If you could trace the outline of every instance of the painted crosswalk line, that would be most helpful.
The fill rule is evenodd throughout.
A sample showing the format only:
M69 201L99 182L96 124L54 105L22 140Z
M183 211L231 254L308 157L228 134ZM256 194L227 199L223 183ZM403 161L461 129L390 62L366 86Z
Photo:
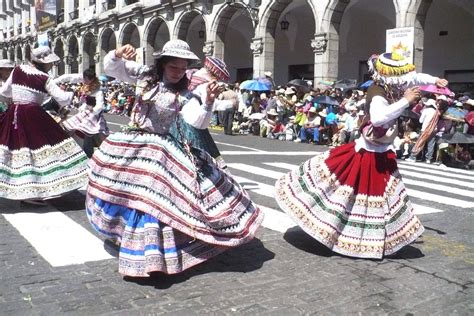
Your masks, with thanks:
M85 262L109 259L113 258L109 253L104 250L103 242L79 224L61 212L33 213L22 212L13 214L2 214L11 225L16 228L19 232L36 250L50 265L54 267L85 263Z
M274 186L258 182L253 180L238 176L234 175L232 176L247 190L266 197L274 198ZM413 203L412 205L415 211L415 214L419 215L423 214L440 213L444 211L442 210L425 206Z

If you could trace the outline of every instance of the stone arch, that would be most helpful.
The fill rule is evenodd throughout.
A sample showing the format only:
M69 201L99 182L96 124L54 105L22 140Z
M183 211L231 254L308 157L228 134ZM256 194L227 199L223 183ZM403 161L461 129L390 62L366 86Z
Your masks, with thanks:
M128 22L130 23L125 24L123 28L120 37L119 36L120 40L119 39L120 46L122 46L126 44L130 44L136 48L137 48L141 47L141 43L139 30L137 25L132 22Z
M103 57L111 50L115 49L117 46L117 42L114 30L113 29L109 27L105 27L101 32L99 35L100 47L100 55L99 59L102 60Z
M23 63L23 56L22 49L21 45L17 45L16 47L16 51L15 55L16 59L16 63L19 64Z
M65 55L64 48L64 43L62 39L61 38L57 38L55 41L54 46L54 52L60 59L60 60L56 66L57 68L57 72L56 70L57 75L61 75L65 73L65 63L64 59Z
M263 76L263 72L269 71L273 73L275 82L279 83L283 83L296 77L303 77L309 79L313 79L314 73L314 60L311 42L316 31L318 22L316 9L313 1L302 0L298 1L287 0L271 1L264 9L261 18L262 22L258 25L256 37L263 39L264 45L260 62L263 66L258 73ZM291 47L295 47L297 38L299 46L304 48L304 52L294 53L289 54L288 51ZM284 31L279 24L284 20L289 22L289 29ZM299 71L296 66L290 70L288 66L295 63L301 63L302 59L305 66L301 65ZM293 61L289 60L292 57L298 60ZM278 63L278 67L274 66ZM303 70L307 68L307 72Z
M386 30L396 28L396 22L397 10L393 0L380 0L376 2L369 0L358 0L352 2L346 7L339 23L338 38L338 79L353 79L363 82L370 79L368 72L367 60L373 53L383 53L386 49ZM360 34L370 41L364 41L364 45L361 45ZM367 11L367 7L371 7L371 11Z
M186 11L178 17L177 22L175 28L174 34L177 34L177 38L185 41L189 44L192 51L197 54L200 59L204 59L203 47L206 40L206 25L205 20L202 14L199 10L195 9L190 11Z
M25 61L26 61L30 62L31 60L31 45L28 43L26 43L25 46Z
M163 46L166 42L170 40L170 33L169 28L165 20L161 17L156 17L150 20L146 28L144 39L145 41L144 45L145 49L144 54L144 64L153 64L153 58L152 54L156 51L161 50Z
M211 24L210 36L213 43L213 51L209 53L226 61L232 80L242 81L253 77L253 57L251 48L250 48L252 40L255 34L255 22L251 17L248 10L240 2L233 5L225 5L220 8ZM233 41L227 41L226 37L231 38ZM240 21L238 24L234 21L238 19ZM233 23L238 27L232 28Z
M67 50L68 54L66 58L67 58L67 63L69 64L71 73L78 73L79 71L79 63L82 62L78 60L79 56L79 43L77 38L75 35L71 35L67 40Z
M85 33L83 37L82 38L83 43L82 44L82 56L83 68L86 69L90 68L95 69L96 63L95 56L97 48L97 38L93 33L89 31L89 32Z
M474 96L474 60L473 56L474 48L473 32L474 28L474 1L452 0L446 1L433 1L425 15L423 23L423 42L420 43L419 50L421 50L423 59L421 63L417 64L418 70L436 76L446 78L449 82L449 88L458 93L467 92ZM420 51L415 51L415 55Z

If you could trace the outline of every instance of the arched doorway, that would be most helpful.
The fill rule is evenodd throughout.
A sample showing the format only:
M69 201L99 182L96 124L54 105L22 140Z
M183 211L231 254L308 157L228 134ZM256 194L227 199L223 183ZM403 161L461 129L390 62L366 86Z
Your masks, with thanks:
M346 1L340 1L340 6L348 6L339 8L343 10L342 20L339 13L333 13L332 26L339 36L338 79L355 79L361 82L368 79L367 59L374 53L384 53L386 44L386 30L391 29L396 27L396 14L394 4L392 0L382 0L378 1L364 0L356 0L347 4Z
M204 60L204 55L203 50L204 44L206 40L206 29L205 22L202 16L199 12L195 11L189 11L182 16L177 24L178 30L177 29L178 38L187 42L192 50L200 59L200 60Z
M143 53L143 49L141 45L141 43L139 31L137 27L134 23L128 23L123 29L121 37L121 46L128 44L130 44L134 47L135 47L137 55L136 60L139 63L143 63L144 58Z
M314 54L311 47L311 43L315 30L315 20L312 9L306 0L300 0L290 1L287 0L275 2L272 7L270 15L266 27L266 43L274 44L273 48L265 48L274 51L273 75L276 85L285 84L290 80L298 78L298 79L313 80L314 74Z
M100 39L100 54L99 58L100 62L98 64L98 69L96 69L97 74L99 75L103 73L103 57L110 51L116 49L117 45L117 41L116 39L115 32L110 28L104 28L101 34Z
M227 66L231 76L231 81L243 82L242 81L253 78L253 55L250 46L255 33L253 22L250 17L249 13L245 7L236 3L236 4L226 6L219 15L217 20L216 35L216 46L222 46L218 44L223 42L224 52L215 51L214 54L218 57L223 58Z
M71 69L71 73L78 73L79 71L79 64L78 57L79 55L78 42L77 38L73 35L69 38L68 43L68 55L67 60L69 64Z
M25 44L25 60L29 62L31 61L31 48L30 44L26 43L28 44Z
M63 75L65 72L64 53L64 46L63 41L59 38L57 39L56 39L54 47L54 52L60 59L60 60L57 64L57 75Z
M97 43L95 35L91 32L88 32L84 35L83 40L83 54L82 52L83 60L83 68L86 69L90 68L94 70L96 65L95 56L96 51Z
M474 39L473 35L474 25L474 1L461 1L447 0L445 1L433 1L428 10L424 24L423 63L423 72L436 76L446 78L449 82L449 88L458 93L467 92L471 94L471 98L474 97Z
M149 65L153 64L153 55L152 57L153 52L161 50L163 46L166 42L170 40L170 34L169 29L167 25L163 19L159 18L154 18L150 23L147 29L146 35L146 39L145 54L144 63Z
M21 45L17 45L16 50L16 64L20 64L24 63L23 59L22 48L21 50Z

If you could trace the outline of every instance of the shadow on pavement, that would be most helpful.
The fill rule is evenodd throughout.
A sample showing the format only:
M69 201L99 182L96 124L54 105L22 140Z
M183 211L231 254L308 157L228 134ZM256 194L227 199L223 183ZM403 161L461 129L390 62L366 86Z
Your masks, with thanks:
M82 210L86 209L85 208L85 198L84 194L80 193L80 192L76 190L60 197L54 199L48 200L48 203L53 206L58 210L62 212Z
M130 282L145 286L152 286L158 289L166 289L171 287L175 284L183 282L195 276L209 273L222 272L240 272L245 273L260 269L266 261L272 260L276 255L264 247L263 243L256 238L246 244L235 248L230 249L223 253L209 260L178 274L170 275L158 272L151 274L149 278L129 277L124 277L124 280Z
M350 257L346 256L333 252L328 248L309 235L304 232L301 228L297 227L293 227L286 232L283 237L286 241L295 247L308 253L309 253L324 257L328 257L337 256L349 258L357 260L374 260L375 259L366 259ZM424 257L424 254L417 248L410 245L407 245L396 253L389 256L385 256L385 258L390 259L414 259ZM419 244L423 242L420 240L415 242L415 244ZM374 261L381 261L379 258Z
M308 253L314 254L320 256L326 257L330 257L337 254L333 252L306 233L299 227L295 227L288 229L285 233L283 237L287 242L295 247Z

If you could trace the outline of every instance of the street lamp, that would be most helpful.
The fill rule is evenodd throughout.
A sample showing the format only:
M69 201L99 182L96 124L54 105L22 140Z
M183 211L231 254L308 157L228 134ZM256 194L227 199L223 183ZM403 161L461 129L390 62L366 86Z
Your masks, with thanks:
M286 15L285 15L280 23L281 30L285 31L289 29L290 22L286 19Z
M203 39L205 37L204 22L202 22L201 25L201 27L199 31L198 30L198 35L200 39Z

